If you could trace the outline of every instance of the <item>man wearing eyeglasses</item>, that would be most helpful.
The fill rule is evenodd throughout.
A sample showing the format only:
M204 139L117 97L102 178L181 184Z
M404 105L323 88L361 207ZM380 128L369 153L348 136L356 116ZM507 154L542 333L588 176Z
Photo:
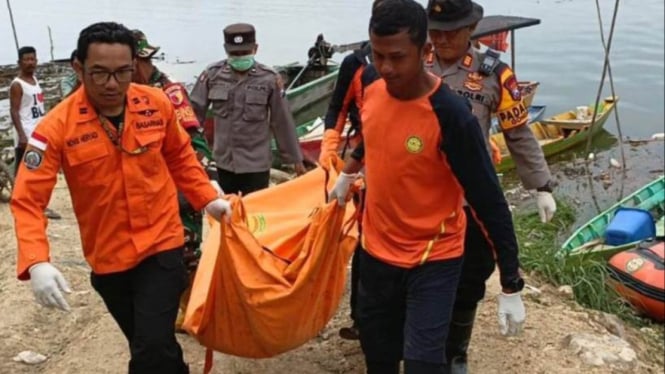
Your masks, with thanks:
M80 231L83 252L91 268L91 282L128 340L131 354L128 373L189 373L175 335L175 322L180 297L187 283L183 257L183 229L178 210L177 190L181 190L195 209L203 209L217 220L232 213L229 202L220 198L197 159L188 135L178 124L172 104L160 89L131 83L136 54L136 44L132 32L120 24L109 22L93 24L80 32L75 69L83 86L46 115L31 135L12 196L11 208L15 219L18 247L17 275L20 280L30 280L36 300L43 306L71 310L63 294L72 291L58 269L50 263L45 217L41 214L56 183L57 172L61 167L66 179Z

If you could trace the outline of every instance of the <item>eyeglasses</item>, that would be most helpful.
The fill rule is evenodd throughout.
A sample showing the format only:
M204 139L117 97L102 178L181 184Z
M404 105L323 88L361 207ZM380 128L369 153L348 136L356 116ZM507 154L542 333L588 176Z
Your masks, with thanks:
M104 85L108 83L112 76L118 83L126 83L131 82L134 70L133 68L129 68L111 72L107 71L92 71L88 73L91 78L92 82L97 85Z

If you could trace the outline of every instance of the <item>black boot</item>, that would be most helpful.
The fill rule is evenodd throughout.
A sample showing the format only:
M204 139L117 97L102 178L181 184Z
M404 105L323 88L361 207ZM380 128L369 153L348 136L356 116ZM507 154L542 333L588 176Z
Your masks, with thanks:
M476 308L472 309L454 309L453 312L446 345L446 353L447 361L445 374L467 374L468 370L467 365L467 351L470 341L476 312Z

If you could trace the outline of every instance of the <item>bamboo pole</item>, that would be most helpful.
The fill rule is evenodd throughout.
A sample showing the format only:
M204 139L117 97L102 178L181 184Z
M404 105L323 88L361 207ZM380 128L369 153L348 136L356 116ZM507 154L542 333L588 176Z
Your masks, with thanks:
M53 56L54 48L52 34L50 26L47 26L49 36L50 50L51 61L55 60L54 59L54 54Z
M9 12L10 20L12 28L15 43L17 52L18 52L19 48L19 45L17 36L16 29L13 17L12 8L11 10L10 0L6 0L7 7Z

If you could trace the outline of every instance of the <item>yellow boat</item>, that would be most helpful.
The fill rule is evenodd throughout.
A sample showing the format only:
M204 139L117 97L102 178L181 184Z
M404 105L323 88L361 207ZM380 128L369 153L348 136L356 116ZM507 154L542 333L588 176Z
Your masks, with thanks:
M591 125L593 114L593 107L581 106L575 110L571 110L542 120L541 123L548 125L555 125L566 129L579 130L590 125ZM614 107L614 105L606 105L610 102L614 104L614 100L610 97L599 103L599 107L596 114L596 123L605 121Z
M570 128L566 126L547 124L543 121L533 123L528 126L534 134L540 145L546 158L547 157L558 154L586 140L588 136L595 136L603 127L606 121L619 99L617 96L605 98L601 104L602 108L602 115L598 116L592 126L590 119L586 125L581 125L577 128ZM504 172L515 168L514 162L508 150L503 133L492 134L490 139L500 151L501 155L501 162L496 166L497 172ZM562 118L567 112L553 117Z

